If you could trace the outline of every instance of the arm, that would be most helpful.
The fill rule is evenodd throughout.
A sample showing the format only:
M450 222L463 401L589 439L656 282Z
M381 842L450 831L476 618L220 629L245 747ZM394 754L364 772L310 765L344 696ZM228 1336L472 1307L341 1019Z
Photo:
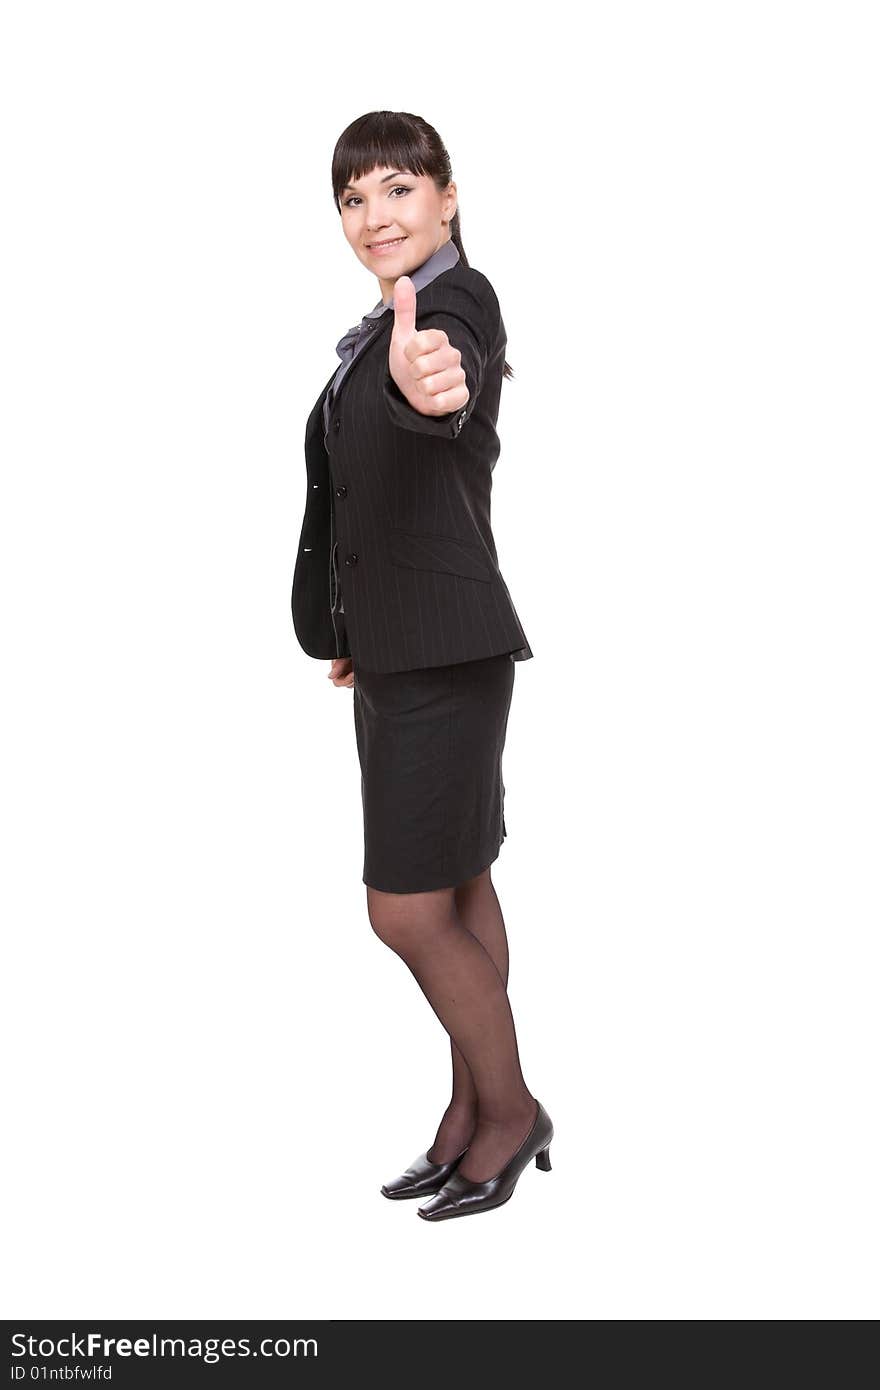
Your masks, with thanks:
M497 306L478 296L469 287L444 285L441 304L419 315L418 332L430 329L440 330L459 353L467 391L466 401L457 408L439 415L424 413L409 402L388 368L383 383L383 398L390 418L399 427L426 434L455 439L471 415L482 385L487 362L496 339L500 316ZM399 336L406 343L415 331L415 305L410 323L406 320ZM395 325L398 323L397 294L395 290ZM389 354L389 363L394 349L393 344Z

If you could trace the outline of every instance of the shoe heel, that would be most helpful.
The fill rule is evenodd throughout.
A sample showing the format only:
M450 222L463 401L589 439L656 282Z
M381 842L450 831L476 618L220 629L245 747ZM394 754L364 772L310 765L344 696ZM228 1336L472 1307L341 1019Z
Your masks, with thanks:
M537 1168L543 1171L551 1171L551 1165L549 1155L549 1144L545 1149L536 1154L535 1161Z

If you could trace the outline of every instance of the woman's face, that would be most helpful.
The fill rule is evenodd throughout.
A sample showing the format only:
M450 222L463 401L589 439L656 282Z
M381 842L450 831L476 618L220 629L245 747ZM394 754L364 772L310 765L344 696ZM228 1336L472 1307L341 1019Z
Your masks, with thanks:
M391 300L395 280L402 275L408 275L432 255L451 235L450 225L457 207L457 194L454 182L441 194L430 176L413 174L386 166L379 167L344 189L340 196L342 226L346 237L360 261L379 278L383 301ZM389 241L397 243L384 249L376 244Z

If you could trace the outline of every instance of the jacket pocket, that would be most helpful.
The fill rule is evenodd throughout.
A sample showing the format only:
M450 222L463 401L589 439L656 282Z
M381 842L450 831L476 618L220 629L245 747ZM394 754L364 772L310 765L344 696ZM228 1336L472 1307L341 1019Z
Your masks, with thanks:
M400 566L451 574L491 583L493 576L493 571L489 560L479 544L450 537L425 533L415 533L396 528L390 528L390 557L393 563Z

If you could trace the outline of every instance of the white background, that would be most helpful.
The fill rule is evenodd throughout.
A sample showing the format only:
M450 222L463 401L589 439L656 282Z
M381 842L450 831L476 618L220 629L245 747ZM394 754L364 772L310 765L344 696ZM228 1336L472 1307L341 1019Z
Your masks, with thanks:
M868 4L545 4L538 12L449 2L440 8L153 3L3 6L2 39L2 722L6 1259L5 1317L710 1319L876 1318L878 795L878 56ZM494 872L511 942L510 990L526 1080L555 1121L551 1174L527 1168L510 1203L480 1219L429 1224L378 1189L430 1143L450 1092L449 1041L405 965L372 933L366 913L360 792L350 690L336 689L294 640L288 600L305 497L304 420L335 364L335 342L380 296L344 239L331 196L331 150L349 121L376 107L414 111L439 128L453 159L467 256L499 293L516 379L503 387L492 517L501 566L536 656L518 666L504 762L508 836Z

